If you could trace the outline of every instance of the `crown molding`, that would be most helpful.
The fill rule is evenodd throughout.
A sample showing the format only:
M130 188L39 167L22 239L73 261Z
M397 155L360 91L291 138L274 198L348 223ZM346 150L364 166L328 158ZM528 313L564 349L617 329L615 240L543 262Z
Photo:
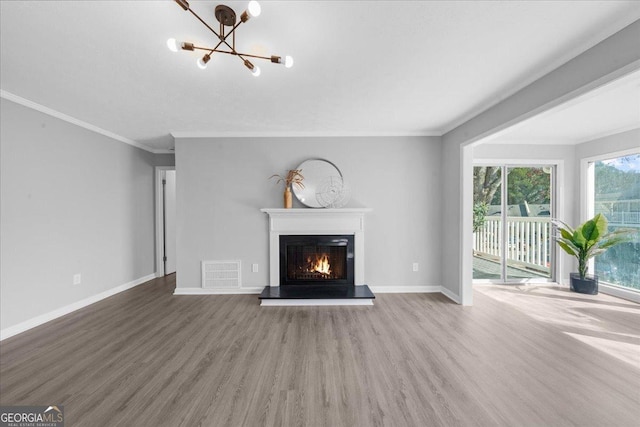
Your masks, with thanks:
M247 132L241 131L180 131L170 132L170 135L176 138L265 138L276 137L281 138L304 137L405 137L409 136L418 137L433 136L438 137L443 135L443 131L435 130L422 131L388 132L364 131L320 131L298 132L293 131L289 132L285 131Z
M486 138L482 143L499 145L504 144L531 145L562 145L575 146L629 131L640 129L639 124L630 125L609 130L576 138L559 138L555 137L551 138L537 138L495 139Z
M99 127L63 113L19 96L4 90L0 90L0 98L2 98L59 119L107 137L155 154L164 153L173 153L168 150L157 150L133 140L106 130Z

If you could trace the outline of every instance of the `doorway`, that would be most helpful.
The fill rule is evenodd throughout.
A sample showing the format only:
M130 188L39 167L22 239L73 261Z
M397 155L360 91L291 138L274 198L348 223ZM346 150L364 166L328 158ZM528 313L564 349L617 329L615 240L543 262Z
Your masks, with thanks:
M473 171L473 280L478 281L513 283L542 281L546 282L553 281L555 276L555 246L552 240L552 224L550 219L554 217L555 165L513 165L487 164L474 166Z
M176 272L176 174L175 167L172 166L168 167L160 166L156 168L156 276L159 277L165 276Z

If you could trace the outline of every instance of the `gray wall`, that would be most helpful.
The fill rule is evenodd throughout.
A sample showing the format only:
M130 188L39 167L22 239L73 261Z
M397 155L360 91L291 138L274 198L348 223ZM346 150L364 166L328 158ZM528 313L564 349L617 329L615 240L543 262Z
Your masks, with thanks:
M194 138L176 139L178 287L200 287L200 260L242 260L243 287L258 287L268 285L268 217L258 209L282 207L282 186L267 178L273 174L282 174L298 165L305 159L318 157L330 160L340 168L351 189L351 200L347 207L368 207L374 209L365 219L366 238L365 243L366 256L365 277L369 285L386 286L440 285L441 202L441 146L439 137L317 138ZM251 273L252 262L261 265L258 273ZM412 262L420 262L420 271L412 272Z
M461 188L462 182L460 174L462 168L461 163L461 145L454 143L447 144L443 140L442 173L442 190L443 194L442 205L443 230L446 230L446 236L442 242L442 285L451 294L456 297L461 297L460 285L462 281L462 241L467 237L471 243L472 236L466 236L460 228L462 215L461 208L463 200Z
M173 156L157 156L9 101L1 99L0 169L1 189L0 222L1 239L0 266L0 327L4 329L148 275L154 273L154 164L173 164ZM73 276L81 272L82 284L73 286Z
M633 149L640 151L640 129L631 130L580 144L576 148L576 158L578 162L586 158L592 157L615 152ZM579 168L579 165L575 167Z

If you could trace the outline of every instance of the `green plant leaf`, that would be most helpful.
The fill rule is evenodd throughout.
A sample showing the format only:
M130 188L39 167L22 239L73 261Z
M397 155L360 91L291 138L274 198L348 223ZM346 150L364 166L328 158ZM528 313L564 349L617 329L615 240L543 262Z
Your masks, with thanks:
M570 239L566 239L561 237L557 237L556 240L559 244L561 242L565 244L571 248L574 252L578 253L580 249L580 248L576 246L574 242Z
M563 238L570 240L572 240L572 233L567 230L563 228L558 228Z
M609 234L598 244L598 249L606 249L616 245L632 241L631 236L619 235L611 235Z
M585 223L586 224L580 226L576 228L572 236L572 240L576 246L582 248L586 245L587 241L588 240L584 237L583 230L583 226L587 224Z
M564 228L569 232L570 232L572 235L574 231L572 227L566 223L558 219L552 219L551 221L559 228Z
M576 256L578 256L576 252L573 249L573 248L563 241L558 240L558 244L564 251L570 255L578 257Z
M589 242L594 242L599 240L599 238L605 234L607 229L607 220L602 214L598 214L593 218L584 223L582 227L582 234L585 239Z

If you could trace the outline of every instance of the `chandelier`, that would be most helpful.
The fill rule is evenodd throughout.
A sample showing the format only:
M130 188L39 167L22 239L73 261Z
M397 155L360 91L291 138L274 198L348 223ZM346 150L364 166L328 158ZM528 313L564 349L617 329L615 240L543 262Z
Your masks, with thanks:
M243 23L247 22L250 18L259 16L261 12L260 4L254 0L249 2L247 9L240 16L239 22L237 21L235 12L229 6L223 5L218 5L215 7L214 14L219 24L219 28L217 32L201 18L191 9L187 0L173 0L181 7L192 14L206 27L213 33L218 41L214 48L208 47L197 46L189 42L179 42L174 38L167 39L167 46L171 51L176 52L180 49L187 51L201 51L205 52L203 56L196 61L199 68L205 69L213 53L221 53L238 56L252 73L256 77L260 75L260 68L252 63L248 58L253 58L269 60L273 63L285 65L286 68L290 68L293 64L293 58L289 56L282 57L274 55L268 57L237 52L235 47L236 29ZM228 31L226 27L231 27Z

